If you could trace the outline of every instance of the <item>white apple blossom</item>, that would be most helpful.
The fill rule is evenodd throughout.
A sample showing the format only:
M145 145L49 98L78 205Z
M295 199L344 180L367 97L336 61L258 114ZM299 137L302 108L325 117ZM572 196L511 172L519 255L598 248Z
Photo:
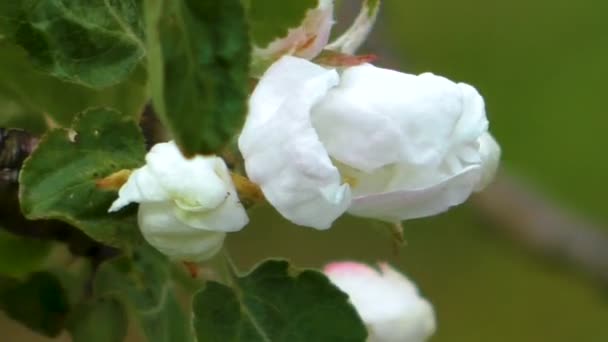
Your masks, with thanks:
M249 178L259 185L270 203L285 217L297 224L322 229L329 228L334 220L346 211L352 214L393 222L437 214L465 201L473 191L478 191L491 180L498 164L500 149L489 133L483 99L473 87L431 74L411 75L366 64L341 70L327 69L303 59L285 56L270 67L259 82L250 99L250 109L239 143Z
M285 54L289 54L303 58L311 59L317 56L327 44L330 34L331 28L334 23L333 14L334 5L332 0L319 0L317 7L307 11L300 25L289 29L286 36L275 39L266 46L262 47L254 46L253 53L253 58L264 59L275 59Z
M368 329L368 342L422 342L426 340L434 333L436 326L434 312L430 303L419 295L418 290L414 284L387 264L381 263L378 271L364 264L353 262L338 262L326 265L324 272L335 285L348 295L350 300Z
M108 211L113 212L133 202L139 203L138 223L143 236L153 246L171 258L186 261L200 261L210 258L221 249L226 232L240 231L248 222L248 216L240 202L229 172L223 160L215 156L199 156L189 159L184 158L175 143L173 141L155 145L146 156L146 165L134 171L119 192L119 196Z

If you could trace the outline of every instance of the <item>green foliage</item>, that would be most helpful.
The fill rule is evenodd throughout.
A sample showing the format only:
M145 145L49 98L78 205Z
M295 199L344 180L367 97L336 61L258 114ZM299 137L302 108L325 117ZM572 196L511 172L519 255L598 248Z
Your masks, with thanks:
M138 117L146 101L146 74L142 67L137 67L126 80L116 85L101 90L97 90L60 80L36 70L32 64L26 57L26 53L16 45L0 40L0 102L0 117L4 118L12 108L19 109L23 116L28 116L27 121L40 119L42 113L47 114L61 125L68 126L76 114L91 107L100 106L111 107L121 112L126 116ZM18 127L29 128L25 126Z
M0 275L7 276L15 278L19 278L24 276L31 272L39 270L50 251L53 244L51 242L38 240L17 236L7 232L0 230Z
M105 263L99 270L95 282L95 293L100 296L117 298L131 308L138 320L148 340L154 342L170 342L177 341L184 342L193 341L191 328L185 315L176 298L171 276L170 264L167 259L152 248L146 245L142 245L131 256L127 256Z
M188 155L216 153L231 140L234 134L241 128L246 112L246 104L250 45L243 10L239 0L211 1L183 0L145 0L145 8L150 84L154 107L164 122L170 129L183 152Z
M96 240L115 246L128 246L132 243L139 240L140 236L133 213L128 211L110 215L106 212L116 196L115 192L103 191L96 187L96 181L122 169L132 169L142 165L145 152L143 138L138 126L132 119L126 118L117 112L105 109L97 109L85 112L76 119L72 130L58 129L51 132L42 139L38 147L25 162L20 175L20 197L22 212L30 219L58 219L74 225Z
M126 311L120 302L115 299L101 299L95 301L84 303L73 310L67 325L71 335L73 342L119 342L123 341L127 333L128 319Z
M198 342L241 341L253 342L258 341L290 342L325 341L365 341L367 333L363 324L354 309L348 302L347 296L332 285L322 273L309 270L299 272L291 269L286 261L265 261L249 274L234 280L233 288L214 282L209 282L206 288L196 295L193 302L194 322Z
M15 282L10 285L5 285L0 292L0 306L9 317L24 324L32 330L50 337L55 337L62 331L65 319L69 311L69 302L66 294L62 287L61 283L53 274L45 272L33 273L28 279L22 282Z
M295 1L273 0L245 0L250 27L251 34L253 43L259 47L265 47L274 40L286 36L290 28L298 27L304 19L307 11L318 6L318 0L301 0Z
M13 18L18 13L17 20L4 19L1 23L0 30L5 31L10 38L27 50L29 57L44 71L56 77L72 82L95 88L101 88L116 84L126 79L131 72L145 55L139 0L19 0L20 8L16 9L16 5L1 5L0 17Z

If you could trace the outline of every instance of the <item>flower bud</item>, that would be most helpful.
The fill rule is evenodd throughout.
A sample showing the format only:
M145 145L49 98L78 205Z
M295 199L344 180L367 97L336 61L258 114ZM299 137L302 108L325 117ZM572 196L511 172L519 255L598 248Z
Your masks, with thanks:
M364 264L353 262L336 262L325 267L324 272L335 285L348 295L351 302L368 328L368 342L422 342L428 339L435 331L435 320L433 308L430 303L419 295L418 290L414 284L387 264L379 264L379 271Z
M238 231L248 223L248 217L239 200L229 172L223 160L215 156L199 156L189 159L185 159L173 141L155 145L146 156L146 165L134 171L120 190L118 199L113 203L109 211L116 211L133 202L139 203L138 223L143 236L150 244L171 258L186 261L200 261L210 258L221 249L226 232Z
M473 191L481 190L492 178L498 164L500 149L489 133L483 98L473 87L431 74L411 75L366 64L344 69L339 75L336 70L326 69L303 59L285 56L273 65L264 75L251 96L248 116L239 143L249 178L259 184L267 199L284 216L297 224L323 229L330 227L333 221L346 211L355 215L393 222L438 214L466 200Z

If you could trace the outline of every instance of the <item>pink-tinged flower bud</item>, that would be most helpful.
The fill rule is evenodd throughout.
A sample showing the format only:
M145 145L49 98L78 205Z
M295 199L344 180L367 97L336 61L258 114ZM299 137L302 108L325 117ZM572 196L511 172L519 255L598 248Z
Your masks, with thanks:
M421 297L415 285L405 277L387 264L381 263L378 270L364 264L353 262L337 262L326 265L324 272L335 285L348 295L351 302L368 328L368 342L423 342L433 334L436 328L434 312L430 303Z

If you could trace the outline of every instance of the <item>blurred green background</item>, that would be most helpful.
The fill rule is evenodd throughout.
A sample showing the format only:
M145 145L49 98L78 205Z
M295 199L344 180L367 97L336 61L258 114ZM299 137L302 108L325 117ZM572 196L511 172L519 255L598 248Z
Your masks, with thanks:
M493 133L503 148L502 165L507 172L518 175L560 205L608 228L607 175L608 119L606 87L608 76L608 2L601 0L522 0L500 1L468 0L386 0L368 50L380 54L378 64L398 64L402 71L417 73L429 71L475 85L485 97ZM251 218L255 225L232 237L229 248L245 266L263 256L288 255L297 265L318 267L333 259L389 260L414 279L422 291L433 303L437 312L438 330L432 342L608 341L608 299L606 289L575 267L565 267L557 261L530 252L504 234L473 205L467 204L437 217L405 222L406 246L395 256L388 235L379 226L348 217L326 233L294 227L267 210L260 210ZM345 0L341 6L359 5L357 1Z
M608 0L522 0L500 1L466 0L384 0L379 23L369 44L369 51L380 54L379 64L398 64L402 71L417 73L429 71L475 85L485 97L493 133L503 148L502 165L507 172L518 175L561 205L595 221L601 227L608 227L608 205L606 200L608 165L605 149L608 145L606 99L608 72ZM371 262L387 259L410 276L435 306L439 328L432 341L468 342L537 341L569 342L576 341L608 341L608 299L606 289L584 272L531 252L504 234L495 221L488 221L477 207L469 203L436 217L404 222L407 245L395 253L390 237L383 226L348 217L343 219L331 230L323 232L293 226L269 209L257 209L252 216L253 225L230 238L228 246L238 263L247 268L262 257L288 256L299 266L319 267L331 260L352 259ZM14 341L34 341L24 333L12 336ZM3 321L0 331L20 329ZM350 20L338 18L338 28ZM348 6L359 1L346 0L341 5Z

